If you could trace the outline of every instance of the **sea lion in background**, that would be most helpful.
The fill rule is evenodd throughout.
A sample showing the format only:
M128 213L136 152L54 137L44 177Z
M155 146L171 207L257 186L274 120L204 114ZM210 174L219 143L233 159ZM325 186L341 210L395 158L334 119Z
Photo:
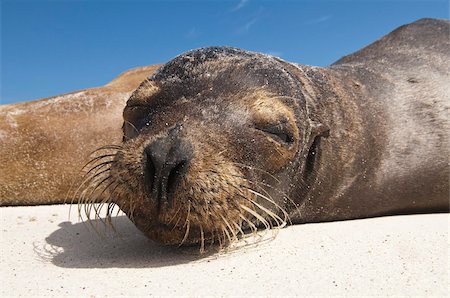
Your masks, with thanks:
M82 202L89 203L101 200L110 208L117 204L150 239L169 244L183 244L231 241L241 234L263 227L281 226L288 222L299 223L350 219L393 214L432 212L448 212L448 174L450 80L449 45L450 22L441 20L423 19L401 27L367 47L324 68L293 64L274 57L227 47L213 47L194 50L181 55L164 65L132 93L123 112L123 143L103 147L88 165L87 175L78 193Z
M70 187L79 180L80 170L86 162L91 152L103 144L117 143L121 141L122 110L131 93L145 78L153 73L159 66L155 65L130 70L125 72L105 86L80 91L41 100L0 106L0 205L30 205L63 203L68 196Z

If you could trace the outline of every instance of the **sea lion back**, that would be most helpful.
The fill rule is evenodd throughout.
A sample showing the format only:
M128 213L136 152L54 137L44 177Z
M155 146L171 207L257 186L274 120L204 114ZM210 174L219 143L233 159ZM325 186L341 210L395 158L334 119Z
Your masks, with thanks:
M332 66L348 65L353 66L363 65L371 68L390 72L397 70L403 71L409 69L426 65L434 70L448 74L450 70L450 20L429 19L425 18L400 27L371 44L356 52L346 56L333 63Z
M364 48L340 59L330 66L331 70L357 78L365 92L358 104L372 108L363 108L370 111L364 118L377 117L378 126L382 126L386 141L382 154L382 164L377 170L377 180L380 185L388 185L392 189L408 187L409 191L397 195L412 198L414 202L444 202L449 190L448 177L449 172L448 161L450 143L449 139L450 123L448 116L450 105L450 22L446 20L422 19L410 24L402 26ZM448 202L444 204L448 210Z

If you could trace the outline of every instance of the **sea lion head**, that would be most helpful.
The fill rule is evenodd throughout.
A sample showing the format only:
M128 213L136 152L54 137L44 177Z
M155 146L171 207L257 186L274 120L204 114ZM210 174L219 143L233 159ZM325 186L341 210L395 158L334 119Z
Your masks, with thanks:
M227 47L209 47L184 53L165 64L151 77L140 85L129 98L123 113L123 143L115 154L109 172L111 179L111 198L149 238L167 244L203 244L207 241L225 243L235 239L238 234L264 227L283 225L289 218L288 213L297 206L289 196L298 192L310 143L311 127L300 83L290 71L288 63L274 57Z

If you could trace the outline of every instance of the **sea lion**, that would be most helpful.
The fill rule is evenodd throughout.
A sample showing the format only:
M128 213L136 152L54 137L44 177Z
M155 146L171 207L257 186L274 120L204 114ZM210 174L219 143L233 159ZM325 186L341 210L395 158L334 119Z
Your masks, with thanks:
M70 191L71 186L77 186L80 170L88 158L90 153L103 144L121 142L122 111L127 99L145 78L153 73L160 66L154 65L128 70L106 85L101 87L82 90L67 94L34 101L14 104L0 105L0 206L17 205L30 205L64 203L66 199L71 200Z
M381 39L325 68L294 64L275 57L228 47L208 47L187 52L166 63L152 76L143 82L130 97L123 112L123 141L121 145L104 147L109 152L93 160L83 202L90 202L97 191L109 191L108 206L118 205L148 237L166 244L187 244L219 241L223 244L259 227L283 226L286 222L297 223L330 221L396 214L428 212L449 212L448 155L449 144L450 68L450 22L441 20L423 19L397 29Z
M431 212L449 212L448 190L449 106L449 21L424 19L401 27L367 47L324 68L289 63L278 58L228 47L212 47L190 51L175 58L164 65L132 93L123 112L123 143L116 144L116 129L105 129L101 133L109 136L114 144L104 144L86 167L86 175L73 196L83 203L104 202L109 208L118 205L144 233L152 239L168 244L187 244L213 242L229 243L240 235L263 227L282 226L286 224L350 219L395 214ZM16 197L25 192L16 186ZM61 173L74 177L61 166ZM89 128L85 126L86 138L90 137ZM42 158L48 161L50 154ZM2 162L9 162L6 156Z

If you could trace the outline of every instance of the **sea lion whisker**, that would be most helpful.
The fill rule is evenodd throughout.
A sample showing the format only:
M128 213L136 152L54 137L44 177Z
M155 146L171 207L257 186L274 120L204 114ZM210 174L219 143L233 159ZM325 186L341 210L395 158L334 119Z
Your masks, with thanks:
M108 208L111 203L115 205L116 205L113 201L113 199L112 199L115 194L117 194L116 190L123 185L122 184L121 182L116 182L116 186L110 191L110 196L101 203L108 203ZM111 217L111 214L109 208L107 211L106 217L107 216Z
M226 226L229 230L233 236L232 238L233 240L234 241L238 239L237 235L235 231L226 219L220 214L219 215L224 222Z
M107 160L109 161L105 161L91 167L84 175L84 177L88 176L90 173L96 170L109 165L112 164L116 163L116 161L112 160Z
M266 213L275 220L279 228L281 225L283 228L286 224L287 219L290 223L291 222L288 214L286 210L277 204L271 197L269 193L263 189L262 190L268 195L266 196L244 185L240 186L245 188L250 192L259 197L267 201L272 204L282 212L285 218L284 220L274 213L261 205L257 205L260 209ZM241 197L248 201L252 203L256 203L254 201L249 199L244 195L240 193L240 189L235 186L236 185L232 185L230 186L238 190L237 194ZM279 218L280 222L275 218L267 212L269 212ZM251 181L247 179L242 177L241 178L248 182L250 182ZM272 227L271 222L270 225Z
M87 174L82 177L83 181L79 184L77 188L74 192L71 200L71 204L73 204L74 203L80 189L87 183L91 183L91 180L95 178L98 175L92 174L94 175L86 177L87 175ZM109 166L109 168L99 173L97 171L96 174L98 173L100 176L100 174L105 172L111 168ZM66 202L67 198L67 196L65 200ZM71 189L68 191L71 192ZM77 201L80 202L80 199ZM70 193L66 194L69 195L69 194ZM72 188L73 184L71 187Z
M112 221L112 213L117 206L114 202L110 201L103 204L107 204L106 211L106 215L105 219L107 224L106 226L110 228L111 228L114 233L118 233L118 232L114 225Z
M247 168L253 170L259 171L267 175L273 179L278 183L282 182L276 177L272 174L262 169L252 166L251 166L236 162L232 162L230 163L241 167Z
M190 230L190 213L191 203L189 200L188 211L186 216L186 220L184 226L186 226L186 230L183 238L180 244L179 245L180 248L182 245L186 240L189 234Z
M109 167L97 172L96 172L91 175L87 177L86 178L81 185L84 185L85 183L89 183L89 184L95 180L100 178L102 174L104 174L110 171L111 169L111 167Z
M106 217L109 221L111 221L112 213L115 207L117 207L117 204L113 201L113 197L117 195L119 195L119 191L121 187L124 187L124 183L125 183L130 179L123 181L119 181L115 180L116 185L111 189L109 193L110 193L109 196L105 197L100 203L102 205L107 204ZM118 216L119 212L121 211L119 207L115 216ZM111 227L112 227L114 231L115 229L111 223ZM98 212L100 212L100 211L102 207L101 206Z
M177 214L178 214L182 207L181 203L180 205L176 212L168 222L169 225L175 218ZM176 226L177 225L173 226L176 227Z
M257 182L249 179L243 176L235 175L231 175L230 173L230 176L236 177L242 179L248 183L253 184L264 192L265 192L268 197L272 197L270 195L261 185L265 186L279 193L285 198L299 211L299 209L297 205L289 196L285 193L273 186L267 183L261 182ZM274 204L275 204L277 208L278 208L284 213L287 215L287 219L291 225L292 222L286 210L277 204L273 201L269 201Z
M100 147L99 147L92 151L91 151L89 155L92 155L96 153L97 152L104 150L116 150L117 152L124 149L122 145L105 145Z
M277 215L271 211L255 201L251 201L251 202L273 219L277 224L277 228L282 228L286 226L286 221L282 219ZM271 227L272 228L273 228L272 224Z
M118 216L121 211L121 210L120 208L115 202L113 207L115 208L116 205L118 208L117 207L116 218Z
M224 243L227 237L228 241L228 245L229 244L233 242L230 234L229 233L227 228L226 227L226 226L221 225L223 236L224 234Z
M203 254L205 251L205 242L204 233L202 225L200 225L200 235L201 239L200 254Z
M105 154L97 156L96 156L92 158L84 164L82 168L80 169L80 173L84 171L85 171L86 168L92 164L100 160L108 158L112 158L116 156L116 153L112 154Z
M109 145L104 145L97 148L97 150L108 149L123 149L123 145L119 144L107 144Z
M265 186L279 193L286 199L298 210L299 210L298 205L284 192L276 188L269 184L262 182L257 182L248 180L249 183L253 183L254 184L262 190L264 190L267 194L267 192L261 185ZM288 219L291 224L292 222L289 216ZM285 210L284 208L283 210Z
M86 168L86 167L95 162L104 158L106 158L110 156L115 156L116 153L112 154L106 154L95 157L91 159L83 165L79 171L77 176L81 176L80 175L84 178L86 175L81 175L81 174ZM93 155L96 151L102 150L109 146L110 147L112 147L108 149L112 150L116 150L124 148L120 145L105 145L107 146L103 146L96 149L90 153L89 152L89 156ZM66 200L65 198L64 202L67 202L68 197L71 192L73 187L77 181L79 179L74 179L67 193ZM74 196L71 201L71 204L75 203L74 202Z
M99 180L104 179L105 175L107 177L113 178L109 175L105 173L109 170L106 170L91 177L86 181L84 181L80 187L84 184L88 183L85 189L81 192L80 197L78 201L79 204L87 203L91 201L92 200L88 199L102 182L99 182ZM92 190L90 194L87 196L86 194L90 191L88 190Z
M187 211L188 209L185 222L183 226L184 228L188 222L189 222L190 218L191 205L191 201L190 200L188 206Z
M83 199L87 196L83 196L81 203L84 203L85 207L85 215L86 215L88 220L90 221L90 212L92 209L93 201L91 198L89 201L85 201L85 199ZM113 177L109 175L95 185L87 197L91 197L98 188L104 183L110 179L114 178ZM86 190L88 190L87 188Z
M134 124L124 119L124 123L126 123L130 125L135 131L135 132L139 133L139 131Z
M111 198L107 197L100 202L99 204L96 204L95 203L99 197L100 198L105 191L109 189L114 183L118 183L114 180L113 180L105 187L104 187L102 191L97 195L95 197L92 201L94 205L94 210L96 215L96 219L98 219L102 220L100 216L100 213L102 208L104 204L110 200L110 199ZM113 187L116 188L117 186Z
M117 189L118 189L122 186L120 185L122 184L118 183L111 192L109 199L105 204L107 203L107 211L106 216L110 221L113 216L113 212L116 207L118 207L118 205L113 201L113 197L117 194ZM115 216L117 217L120 211L121 211L120 208L116 208L118 209Z
M178 246L181 247L188 237L190 230L190 222L189 220L187 221L186 230L184 236L182 240Z
M92 201L94 200L90 200L90 203L86 201L86 202L78 204L78 208L79 218L82 219L81 214L81 205L85 206L84 207L84 212L87 220L81 220L84 222L88 222L89 224L94 230L98 235L102 236L97 230L95 226L93 225L90 214L91 214L92 208L94 208L95 212L95 219L100 219L102 223L105 224L103 220L99 218L97 208L97 206L95 206L95 202ZM109 176L108 176L96 185L92 191L91 191L90 195L92 195L95 190L102 184L113 177Z
M240 207L252 215L256 218L264 225L266 229L270 229L271 226L267 220L265 219L259 214L255 211L249 208L244 205L240 204Z
M250 188L247 188L247 190L261 198L265 199L267 201L272 204L280 210L283 214L285 218L284 220L280 217L271 211L261 205L261 206L257 203L256 202L252 200L251 202L255 204L258 204L257 206L261 209L264 208L266 213L269 212L273 214L275 216L283 223L283 228L286 224L287 220L291 221L290 220L289 216L286 210L280 206L272 199L263 195L260 193Z
M232 222L234 226L235 226L239 233L241 233L242 236L246 235L245 234L241 227L242 223L240 224L235 223L237 222Z
M80 189L86 184L87 184L87 189L93 182L94 184L94 180L98 178L101 175L109 171L110 171L110 167L108 168L103 170L85 178L81 183L75 192L73 200L74 200ZM78 200L82 202L82 199Z
M82 220L83 224L88 225L92 228L97 235L98 236L103 239L104 238L104 234L99 231L96 226L97 225L94 225L89 213L90 213L90 211L88 212L86 208L86 206L91 205L93 204L84 204L84 211L86 216L86 220ZM79 218L81 218L81 208L79 208ZM101 224L102 223L106 226L103 220L101 220Z
M246 240L246 236L249 234L246 234L242 228L242 220L239 220L239 223L237 223L233 221L232 224L236 227L237 231L241 234L241 240L242 238L247 245L248 241ZM252 233L253 235L253 230Z
M181 216L179 217L178 218L176 222L172 228L171 231L172 231L177 227L179 222L180 222L181 218Z
M288 214L286 210L274 201L272 197L268 192L268 191L261 187L259 182L249 180L249 179L242 177L243 180L251 184L253 184L266 194L265 196L251 188L244 185L241 186L243 187L254 194L266 200L270 203L271 203L282 212L286 219L290 221L289 215ZM275 188L268 184L265 186L271 187L272 189L276 189ZM282 193L285 198L287 196L282 192L280 193Z
M91 189L88 187L93 187L89 185L81 192L80 197L78 201L77 207L78 209L78 220L83 221L81 209L82 211L83 207L86 208L86 203L85 205L86 197L85 199L86 193ZM83 212L86 214L87 212L88 211ZM89 219L89 217L86 218Z
M272 196L270 195L268 191L267 191L262 187L256 184L256 188L257 187L262 191L265 193L265 194L270 200L267 201L272 204L282 212L284 217L284 222L289 222L289 224L292 224L291 218L285 208L284 208L273 200ZM285 195L284 197L286 197Z
M272 223L266 220L255 210L254 210L250 213L265 226L266 230L269 230L271 227L272 229ZM232 184L229 184L229 185L237 190L238 190L237 195L241 197L245 200L251 203L253 203L253 201L251 200L241 193L240 194L240 190L236 185ZM248 211L249 208L245 206L244 210ZM240 207L244 207L244 205L239 204ZM263 211L265 211L261 209L262 208L259 208ZM254 205L252 204L252 206L256 206Z
M241 214L239 214L239 217L245 221L248 225L250 229L251 230L253 235L256 236L257 234L257 230L258 230L256 225L248 219Z
M117 205L116 204L112 202L108 202L107 209L107 214L106 218L109 228L110 226L112 230L117 233L117 231L112 222L112 218L111 215L114 209Z
M268 187L274 190L283 195L283 197L287 199L290 203L294 205L294 206L298 211L298 205L294 203L292 199L291 199L283 192L271 185L263 182L258 182L251 180L246 177L239 175L227 174L230 176L242 179L247 182L256 186L262 191L266 193L267 197L271 197L269 193L262 187L259 185L263 185ZM286 218L289 223L292 223L290 217L285 209L280 206L280 205L275 203L272 199L264 198L266 199L277 207L283 214ZM239 190L235 185L229 184L233 187Z
M114 208L115 202L114 204L112 200L107 201L109 202L104 202L105 205L107 205L106 210L106 215L105 217L108 222L112 225L112 221L111 223L112 217L112 212ZM117 188L117 185L116 186Z

